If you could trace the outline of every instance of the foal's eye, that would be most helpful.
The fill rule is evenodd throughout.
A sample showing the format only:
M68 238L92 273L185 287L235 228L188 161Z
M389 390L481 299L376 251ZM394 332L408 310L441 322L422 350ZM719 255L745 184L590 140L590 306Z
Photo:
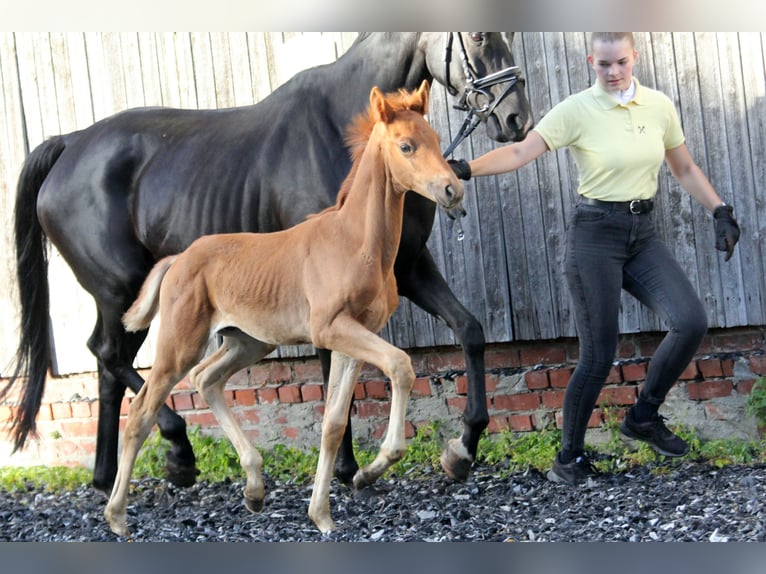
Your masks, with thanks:
M402 153L407 154L412 153L413 149L412 145L406 142L403 142L399 144L400 150Z
M485 42L486 33L482 32L472 32L468 34L470 38L475 44L481 45Z

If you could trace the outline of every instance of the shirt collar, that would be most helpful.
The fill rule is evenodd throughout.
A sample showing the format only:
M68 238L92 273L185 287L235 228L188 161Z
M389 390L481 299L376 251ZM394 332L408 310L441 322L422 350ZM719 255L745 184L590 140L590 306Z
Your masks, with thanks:
M604 89L597 81L591 88L594 97L599 104L605 109L611 109L620 105L622 105ZM633 99L628 103L633 102L639 105L644 104L644 90L637 78L633 77L633 81L636 89Z

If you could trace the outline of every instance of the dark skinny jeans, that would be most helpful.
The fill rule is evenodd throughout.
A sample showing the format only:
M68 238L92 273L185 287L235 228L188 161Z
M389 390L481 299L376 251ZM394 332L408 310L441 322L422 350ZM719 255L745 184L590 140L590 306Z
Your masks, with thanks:
M656 234L653 221L654 213L633 215L622 207L578 204L569 223L564 271L572 299L579 341L579 362L567 386L563 408L563 428L562 449L577 453L582 452L588 421L613 363L619 334L618 323L621 289L625 289L664 320L669 330L650 362L640 398L654 405L661 405L669 390L692 359L707 330L706 312L695 290L671 252Z

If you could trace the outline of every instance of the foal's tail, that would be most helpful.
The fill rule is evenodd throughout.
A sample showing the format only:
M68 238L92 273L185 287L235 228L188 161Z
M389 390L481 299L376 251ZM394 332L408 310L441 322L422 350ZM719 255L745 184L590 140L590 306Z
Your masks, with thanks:
M10 431L14 441L14 452L23 447L28 435L36 431L35 419L40 407L50 361L49 290L47 273L48 263L46 248L46 237L37 217L37 200L40 189L49 172L64 150L65 145L63 136L54 136L41 144L31 152L25 161L18 182L15 209L15 238L18 288L21 316L20 339L15 358L15 369L4 387L0 391L0 401L6 397L18 379L27 379L21 394L21 403L14 413Z
M176 256L168 256L157 262L145 280L137 298L128 310L124 314L122 320L127 331L132 332L140 331L148 328L159 307L159 294L162 281L165 275L176 258Z

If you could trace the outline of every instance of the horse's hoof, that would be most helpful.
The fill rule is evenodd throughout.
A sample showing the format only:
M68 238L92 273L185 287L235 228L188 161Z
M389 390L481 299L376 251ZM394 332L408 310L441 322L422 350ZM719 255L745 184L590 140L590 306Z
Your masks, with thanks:
M113 489L114 481L109 482L100 480L94 478L91 483L91 486L95 489L107 495L109 495Z
M459 482L463 482L468 479L473 461L473 459L459 439L451 439L447 444L441 456L440 460L442 467L447 475L452 479Z
M264 502L263 498L259 499L244 497L245 507L251 512L256 514L261 512L264 506Z
M354 477L359 469L358 465L355 460L350 464L336 465L334 469L334 476L343 484L347 486L353 486Z
M104 514L104 516L108 523L111 531L116 535L126 537L129 533L125 516L119 517L113 514L107 505Z
M178 487L189 487L194 485L196 481L196 477L201 473L195 466L186 466L178 464L168 460L165 467L166 479L174 485Z

